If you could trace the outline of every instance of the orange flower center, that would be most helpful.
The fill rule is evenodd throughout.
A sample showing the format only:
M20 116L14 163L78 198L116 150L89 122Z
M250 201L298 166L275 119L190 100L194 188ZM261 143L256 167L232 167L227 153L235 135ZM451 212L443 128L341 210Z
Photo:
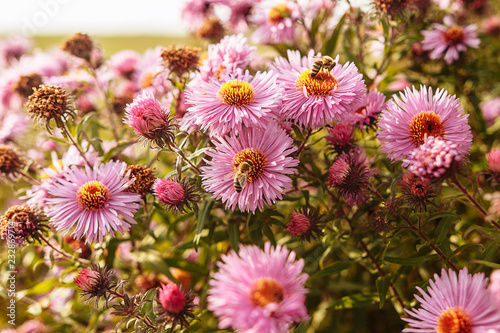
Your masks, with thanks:
M472 333L472 324L471 319L468 313L463 308L459 307L455 307L443 311L438 321L438 327L435 328L438 333Z
M325 96L329 95L331 90L338 88L338 83L334 76L330 74L323 73L319 73L315 78L311 78L310 74L308 69L299 75L295 83L298 90L305 91L308 96Z
M263 278L256 281L251 292L251 297L252 303L256 306L263 307L271 303L279 303L283 300L284 296L284 291L281 285L275 280L271 278Z
M110 198L110 193L107 187L98 181L89 181L80 187L76 195L78 204L82 209L87 210L96 211L103 207Z
M153 85L154 74L152 73L147 73L141 80L141 88L147 88Z
M269 22L272 24L277 24L279 23L285 18L291 17L291 13L292 13L291 9L285 4L279 4L270 10L268 18L269 18Z
M425 135L429 136L438 137L442 137L444 134L444 126L441 122L440 115L436 115L433 111L422 111L413 117L410 124L409 133L411 142L417 147L423 144L425 140Z
M246 82L237 80L232 80L223 84L217 93L217 97L226 105L241 106L247 105L252 103L255 95L252 85Z
M443 35L443 38L446 43L450 45L455 45L459 44L463 42L465 38L465 34L463 30L460 26L454 25L448 29Z
M237 153L233 159L233 164L235 171L243 161L248 160L252 160L252 166L247 178L249 182L251 182L260 176L263 172L266 166L267 162L267 156L263 152L258 149L254 148L247 148L242 150Z

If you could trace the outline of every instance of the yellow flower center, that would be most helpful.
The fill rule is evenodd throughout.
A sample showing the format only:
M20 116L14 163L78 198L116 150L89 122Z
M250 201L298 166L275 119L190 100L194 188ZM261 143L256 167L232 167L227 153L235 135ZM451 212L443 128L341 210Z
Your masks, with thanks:
M279 303L283 300L284 296L284 291L281 285L275 280L271 278L262 278L255 282L251 292L251 297L252 303L256 306L263 307L271 303Z
M226 105L238 106L242 106L247 105L252 103L255 95L252 85L246 82L237 80L232 80L223 84L217 93L217 97Z
M80 187L76 195L78 204L82 209L87 210L96 211L103 207L110 198L110 193L107 187L98 181L89 181Z
M264 170L267 163L267 156L263 152L258 149L254 148L247 148L242 150L237 153L233 159L233 164L235 171L241 163L246 160L252 160L252 166L247 178L249 182L252 182L262 174Z
M472 333L472 324L471 319L468 313L463 308L459 307L450 308L442 312L442 313L438 321L438 327L435 328L438 333Z
M444 126L441 122L440 115L436 115L433 111L422 111L413 117L411 121L408 133L409 133L411 142L417 147L423 144L425 140L425 135L429 136L438 137L442 137L444 134Z
M465 38L465 34L463 30L460 26L455 25L451 27L443 34L443 38L446 43L450 45L455 45L459 44L463 42Z
M311 78L310 74L308 69L299 75L295 83L298 90L307 92L307 96L325 96L329 95L332 90L338 88L338 83L334 76L330 74L323 73L319 73L315 78Z
M270 10L268 18L269 18L269 22L274 25L279 23L285 18L291 17L291 13L292 13L291 9L285 4L279 4Z

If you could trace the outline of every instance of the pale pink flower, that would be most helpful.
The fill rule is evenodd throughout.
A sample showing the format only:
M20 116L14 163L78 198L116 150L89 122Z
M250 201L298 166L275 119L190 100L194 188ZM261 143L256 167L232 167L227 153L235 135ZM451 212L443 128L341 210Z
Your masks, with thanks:
M300 16L300 12L297 4L291 1L283 0L269 0L261 3L254 7L255 13L251 15L249 19L257 28L252 34L251 38L254 43L272 44L283 43L292 43L295 38L296 21Z
M484 119L487 125L489 126L495 123L496 119L500 117L500 97L496 97L486 102L481 102L479 105Z

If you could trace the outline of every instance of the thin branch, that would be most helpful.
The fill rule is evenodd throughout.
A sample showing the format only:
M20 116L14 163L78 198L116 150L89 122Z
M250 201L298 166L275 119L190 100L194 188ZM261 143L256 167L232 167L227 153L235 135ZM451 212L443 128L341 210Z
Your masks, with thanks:
M64 133L65 133L67 137L79 152L82 157L85 161L87 165L91 168L93 167L87 159L84 153L81 148L76 142L70 133L66 125L67 124L63 122L61 127Z
M39 233L38 234L39 238L47 245L53 249L54 251L58 253L64 257L73 261L75 261L81 264L87 265L91 262L90 261L75 257L70 254L59 248L56 248L43 234Z

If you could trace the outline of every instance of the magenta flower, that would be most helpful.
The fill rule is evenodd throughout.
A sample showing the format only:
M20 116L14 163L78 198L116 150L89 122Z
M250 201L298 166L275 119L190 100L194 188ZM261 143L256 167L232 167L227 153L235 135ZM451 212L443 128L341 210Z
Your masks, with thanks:
M196 189L188 179L186 178L181 179L177 177L174 177L170 179L165 179L157 178L153 186L154 193L158 200L167 205L165 209L183 213L188 209L193 209L196 207L196 203L201 197L196 193Z
M353 103L357 103L364 95L366 88L362 79L362 75L358 73L356 66L352 63L338 64L333 68L329 74L322 74L321 79L311 78L310 73L311 66L317 58L311 55L301 58L299 51L288 50L288 61L282 57L276 58L275 63L272 67L279 73L278 81L284 88L283 106L280 110L280 116L284 119L293 121L298 125L315 129L328 123L343 119L349 111Z
M496 149L491 150L487 155L488 164L490 169L493 173L497 173L500 174L500 148L496 148Z
M260 0L218 0L217 3L227 5L230 9L230 16L227 23L231 31L238 33L247 31L249 27L248 22L249 17L252 12L253 8Z
M237 35L226 36L217 44L212 44L208 46L207 57L203 61L199 69L202 79L206 81L211 77L218 79L220 79L223 74L236 74L240 70L244 71L251 61L251 55L256 49L256 47L248 45L247 40L248 39L241 34Z
M191 32L195 32L204 25L203 24L208 17L214 15L211 3L215 1L212 0L187 0L184 4L182 10L182 16L183 22L187 22L190 23L186 25Z
M378 117L382 110L386 108L385 95L380 92L376 90L370 90L363 98L356 103L352 104L350 113L346 117L346 121L358 125L362 129L365 127L375 128Z
M468 47L473 48L477 48L480 43L476 33L476 25L460 26L454 24L452 19L448 15L444 19L444 25L436 23L432 24L434 30L422 31L421 32L424 38L422 45L424 51L430 51L430 59L436 59L440 58L444 55L444 59L448 65L459 59L459 53L466 51Z
M153 95L153 92L143 92L142 94L134 99L133 103L127 105L125 109L125 116L124 123L133 128L136 133L145 141L155 142L160 147L164 147L175 140L175 136L172 130L178 126L172 124L170 114Z
M422 179L439 178L446 174L448 171L452 172L453 170L452 166L461 161L462 157L457 150L458 145L444 140L440 138L434 138L433 136L426 138L424 144L414 149L404 161L404 163L408 165L408 171L413 174L422 178Z
M128 180L130 172L124 174L127 165L122 162L111 161L105 164L95 165L92 170L86 165L85 170L75 167L69 168L65 173L64 177L58 177L56 182L51 185L47 192L53 197L45 200L51 207L47 210L47 215L57 231L64 230L65 235L71 227L75 227L72 234L76 238L86 237L86 242L92 242L96 240L102 242L105 236L117 230L122 234L137 222L132 217L140 206L137 202L141 201L141 195L124 191L135 179ZM117 216L122 215L123 220Z
M472 275L468 273L467 268L462 268L457 275L451 268L447 273L443 268L440 276L434 274L435 281L429 280L430 285L425 293L420 287L416 287L422 296L414 295L420 305L420 309L406 310L409 317L401 319L409 323L410 328L406 328L402 332L468 332L481 333L498 332L500 328L500 315L490 294L486 288L488 282L483 273Z
M492 125L500 115L500 97L496 97L488 101L480 103L480 107L483 117L485 121L488 126Z
M219 329L231 328L241 332L272 332L277 333L288 332L292 323L307 319L307 311L304 304L307 291L303 285L307 278L307 274L301 273L304 265L303 258L295 262L295 253L282 246L273 247L267 241L263 251L254 245L240 247L238 254L233 250L227 255L222 255L221 260L218 264L219 270L209 282L210 287L207 298L209 310L213 312L219 319Z
M124 50L117 53L110 57L109 61L109 65L114 72L118 75L130 79L140 61L141 61L141 56L136 51L130 50Z
M251 38L254 43L272 44L283 43L292 43L295 38L295 34L294 30L296 25L296 21L300 16L299 8L294 2L284 0L282 1L276 0L265 2L254 7L255 13L250 16L249 19L257 28L252 34Z
M273 72L257 72L253 78L247 71L245 73L234 77L224 74L219 81L213 78L206 82L200 80L193 84L189 84L186 93L186 99L189 106L186 117L192 117L195 124L200 126L202 130L210 129L210 136L222 136L230 132L236 134L241 132L244 127L265 128L268 122L276 117L274 113L281 104L281 89L276 83L277 75Z
M258 208L262 211L265 202L271 206L277 199L281 199L286 189L291 188L291 179L286 175L295 173L298 160L288 156L297 149L293 144L293 140L284 131L275 124L270 124L264 131L257 128L247 128L242 130L239 136L227 136L217 141L212 141L217 148L206 153L212 160L205 160L207 166L202 167L203 185L207 191L213 193L213 197L226 203L226 209L236 210L236 205L242 211L254 211ZM243 161L251 161L252 167L248 173L246 186L243 186L241 192L236 192L234 177Z
M435 95L430 87L421 86L421 90L417 91L414 86L411 91L408 87L399 97L395 95L388 103L387 108L382 113L378 124L381 131L378 132L378 139L383 142L381 149L393 160L401 160L415 148L424 143L426 136L440 137L444 140L457 145L457 151L461 157L467 154L472 144L472 136L470 127L468 123L468 115L462 115L463 110L457 97L449 95L444 89L437 89ZM403 166L408 165L404 161Z

